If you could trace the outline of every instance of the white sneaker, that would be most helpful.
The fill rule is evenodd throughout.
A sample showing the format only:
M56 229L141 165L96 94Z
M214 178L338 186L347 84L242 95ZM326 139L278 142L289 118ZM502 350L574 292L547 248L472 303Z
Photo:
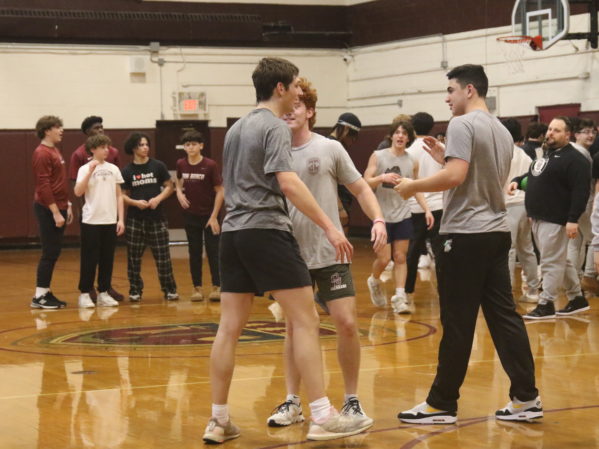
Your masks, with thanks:
M393 276L393 272L394 262L391 260L387 265L384 270L380 277L381 282L385 283L389 281Z
M397 294L391 297L391 301L394 312L400 314L410 314L414 312L415 308L412 300L404 293L402 294Z
M90 296L89 293L81 293L79 297L78 302L79 308L93 308L96 306L95 305Z
M302 411L301 404L295 404L292 400L288 400L278 406L273 410L271 415L267 420L267 425L270 427L283 427L291 425L291 424L303 422L305 418Z
M529 421L533 419L538 419L543 417L543 412L542 403L538 395L533 401L522 402L515 398L507 404L505 408L496 411L495 415L496 419L510 421Z
M371 300L374 305L378 307L385 307L387 303L387 299L382 287L382 282L376 279L371 275L367 280L367 284L370 294Z
M119 303L106 292L100 292L98 295L97 300L97 304L98 306L109 307L114 307L119 305Z
M421 255L419 259L418 268L421 269L430 268L431 264L431 257L427 254L425 255Z
M278 302L277 301L273 301L268 307L274 318L275 322L282 322L284 318L284 313L282 308Z
M367 426L371 426L373 423L373 419L367 416L364 412L358 399L356 398L351 398L345 402L341 410L341 415L350 417L354 421L359 425Z
M539 299L538 289L531 289L529 288L519 299L519 301L527 303L538 303Z
M329 440L342 438L360 433L368 429L373 424L361 424L350 417L345 415L340 415L332 406L329 417L325 422L318 424L312 420L307 437L308 440Z
M177 292L170 292L165 295L165 299L168 301L175 301L179 299L179 296Z
M452 424L457 422L457 413L454 411L446 411L433 408L426 402L424 402L411 409L398 414L398 418L403 422L414 424Z
M190 300L193 302L199 301L203 301L204 300L204 296L202 291L202 287L197 286L193 288L192 293L190 296Z

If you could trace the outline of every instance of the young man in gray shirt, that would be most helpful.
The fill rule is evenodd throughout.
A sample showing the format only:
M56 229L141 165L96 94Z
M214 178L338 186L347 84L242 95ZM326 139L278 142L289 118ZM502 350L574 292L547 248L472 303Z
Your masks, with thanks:
M319 341L319 321L314 304L310 275L292 233L292 225L286 208L286 198L323 230L326 238L334 249L336 259L343 263L352 260L353 247L322 210L291 167L291 131L279 117L291 111L301 92L298 86L298 68L290 62L279 58L263 58L252 74L257 97L257 108L236 122L226 134L223 158L223 175L227 213L223 222L220 247L221 287L221 318L211 353L210 378L212 393L212 415L202 439L208 443L219 443L240 436L239 428L232 423L229 417L227 402L235 361L235 351L238 339L249 317L254 296L270 292L281 305L293 329L294 361L305 384L312 416L308 439L325 440L354 435L370 427L371 423L361 423L339 413L332 407L324 389L323 367Z
M414 181L403 178L396 188L405 199L417 192L444 191L444 212L440 229L443 240L439 282L441 318L443 334L439 348L437 373L426 401L398 415L401 421L419 424L444 424L457 422L457 399L468 367L478 312L481 307L501 362L511 381L510 400L506 407L495 412L498 420L527 421L543 417L542 405L535 386L534 363L527 334L522 317L517 313L512 295L508 266L508 254L511 242L507 223L503 189L506 183L513 151L513 141L510 134L497 119L489 113L485 103L488 81L482 65L464 65L455 68L447 74L449 80L446 100L454 116L448 127L446 150L432 137L425 138L431 154L444 168L434 175Z
M342 231L337 198L337 184L344 185L358 201L364 211L373 221L371 238L377 251L386 245L387 234L381 210L372 190L355 167L347 152L339 142L311 132L315 123L317 92L305 78L301 78L299 84L303 94L294 106L293 112L285 115L284 119L292 131L292 167L314 196L318 203L337 228ZM328 242L323 231L290 203L290 217L293 224L293 233L299 245L302 256L308 266L312 282L317 288L318 301L330 315L337 331L338 344L337 351L345 385L345 396L341 414L362 425L372 424L373 420L365 414L360 403L357 390L360 365L360 344L356 313L355 291L349 263L341 263L336 260L335 248ZM294 346L290 337L294 332L291 321L287 320L287 334L285 352L285 375L287 391L287 399L276 408L267 421L270 427L280 427L304 421L299 395L301 377L299 370L293 360Z

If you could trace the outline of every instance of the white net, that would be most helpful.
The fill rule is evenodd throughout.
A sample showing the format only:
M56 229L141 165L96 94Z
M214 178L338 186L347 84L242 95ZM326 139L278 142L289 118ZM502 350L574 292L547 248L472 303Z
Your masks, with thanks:
M512 74L524 73L525 71L523 59L527 51L531 51L531 43L534 39L532 37L524 36L508 36L504 37L496 38L507 65L508 71Z

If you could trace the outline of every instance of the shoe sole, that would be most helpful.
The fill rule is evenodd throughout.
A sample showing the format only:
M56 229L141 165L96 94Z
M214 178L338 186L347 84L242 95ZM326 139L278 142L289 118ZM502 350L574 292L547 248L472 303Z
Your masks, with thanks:
M304 422L305 420L303 416L297 417L293 420L286 423L281 423L274 420L269 419L267 422L268 427L285 427L290 426L290 425Z
M571 312L562 312L560 311L556 312L557 315L562 316L567 316L582 312L589 310L590 310L590 306L588 306L578 309L575 310Z
M222 438L223 439L204 435L203 439L204 443L209 444L221 444L225 442L226 441L240 437L240 433L238 433L234 435L230 435Z
M528 411L510 415L495 415L496 419L503 421L515 421L528 422L539 419L543 418L543 410L539 411Z
M322 434L312 435L308 432L307 438L308 440L321 441L337 439L343 438L361 433L365 431L371 427L373 423L363 426L359 428L352 431L340 433L327 432Z
M524 319L533 320L537 320L552 319L556 318L556 317L555 313L554 315L549 315L541 317L536 317L532 316L524 315L523 316Z
M55 306L46 306L32 303L30 306L31 308L38 309L60 309L65 307L65 305Z
M433 425L455 424L457 421L457 416L442 416L439 415L435 416L430 416L418 418L408 418L399 416L400 421L412 424Z

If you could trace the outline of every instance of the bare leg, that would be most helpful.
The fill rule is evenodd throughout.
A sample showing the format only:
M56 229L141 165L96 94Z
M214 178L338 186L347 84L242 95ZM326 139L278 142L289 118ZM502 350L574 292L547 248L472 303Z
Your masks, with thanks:
M294 361L293 340L293 336L294 330L290 320L287 318L286 325L286 332L284 348L284 359L285 379L287 394L293 394L298 395L300 389L301 377L300 373Z
M239 337L249 317L253 300L254 293L233 293L223 292L221 296L221 317L215 340L212 346L210 361L210 375L212 398L212 404L226 404L235 364L235 351Z
M301 288L273 291L273 296L278 300L284 311L286 317L292 327L292 336L293 356L296 366L305 385L309 402L325 397L324 385L323 366L319 340L319 319L314 304L312 287L307 286Z
M380 276L391 259L391 245L387 244L385 247L376 253L376 258L373 263L372 268L372 273L375 279L379 279ZM404 258L404 266L405 264L405 256ZM405 282L405 276L404 278L404 284Z
M393 255L394 265L394 275L396 288L404 288L405 286L407 274L407 268L406 257L408 249L409 244L409 240L397 240L392 242Z
M355 297L347 297L329 301L327 304L338 335L337 340L337 352L339 363L341 367L344 379L345 391L346 394L357 394L357 388L360 364L360 346L358 330L356 320L356 308Z

